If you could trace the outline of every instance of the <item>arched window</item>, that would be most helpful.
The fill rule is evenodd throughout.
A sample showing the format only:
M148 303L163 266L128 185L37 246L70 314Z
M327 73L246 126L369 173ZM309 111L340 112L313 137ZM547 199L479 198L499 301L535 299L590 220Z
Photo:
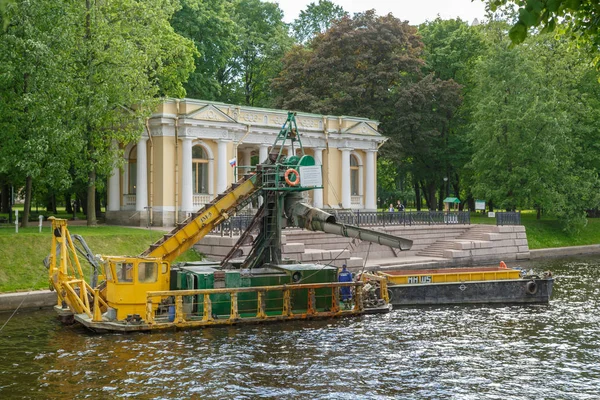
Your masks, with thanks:
M129 153L128 162L128 194L136 194L137 178L137 146L133 146Z
M192 171L193 187L194 193L199 194L206 194L209 192L208 183L208 164L209 160L203 147L199 145L197 145L192 148Z
M351 195L355 196L360 195L359 176L359 169L360 167L357 159L355 155L350 155L351 185Z

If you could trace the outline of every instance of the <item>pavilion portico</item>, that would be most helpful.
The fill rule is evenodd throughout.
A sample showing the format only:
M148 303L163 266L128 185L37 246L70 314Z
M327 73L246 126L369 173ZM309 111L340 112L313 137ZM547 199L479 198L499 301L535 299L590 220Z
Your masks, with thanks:
M271 146L287 117L287 111L233 105L189 99L172 99L163 102L149 120L147 130L137 143L131 143L124 147L124 168L115 168L108 182L108 200L106 218L109 223L143 226L150 222L156 226L171 226L183 220L191 213L200 209L240 177L248 167L266 159ZM378 122L364 118L297 113L296 119L305 153L313 156L322 167L324 189L306 192L306 201L319 208L359 209L372 211L376 209L376 154L379 147L386 139L377 130ZM290 146L285 150L288 157L301 150Z

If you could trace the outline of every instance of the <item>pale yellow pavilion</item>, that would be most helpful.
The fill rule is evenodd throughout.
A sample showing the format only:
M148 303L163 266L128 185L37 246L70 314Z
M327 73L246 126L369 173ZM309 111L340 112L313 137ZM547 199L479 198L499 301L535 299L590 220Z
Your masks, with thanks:
M150 220L154 226L173 226L176 221L181 221L222 192L237 179L230 161L236 159L238 168L266 160L269 150L287 117L287 111L232 105L222 103L188 99L171 99L162 103L149 120L149 135L146 131L140 140L124 147L125 169L115 168L108 182L108 200L106 218L108 223L145 226ZM386 139L377 131L378 121L358 117L319 115L298 112L296 119L305 153L313 156L322 167L324 189L306 192L306 201L319 208L376 210L376 156L378 148ZM288 156L292 151L291 147L287 149Z

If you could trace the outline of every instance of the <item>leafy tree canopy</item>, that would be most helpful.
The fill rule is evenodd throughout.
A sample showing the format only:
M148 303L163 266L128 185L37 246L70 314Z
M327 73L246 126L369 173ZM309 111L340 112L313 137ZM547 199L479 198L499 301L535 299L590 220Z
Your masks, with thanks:
M475 196L487 198L503 208L510 209L535 207L557 216L563 221L567 230L574 232L583 226L585 209L598 207L598 170L593 167L598 158L583 150L598 141L598 128L587 118L581 118L582 115L597 115L597 102L586 83L591 68L580 63L581 55L569 49L567 44L548 35L539 35L526 41L527 46L510 48L505 41L496 42L476 66L476 86L472 94L476 98L471 136L475 150L471 165L475 179L473 189Z
M341 19L349 14L342 7L335 4L329 0L319 0L319 3L310 3L305 10L301 11L299 16L292 24L292 28L294 36L299 43L305 43L312 39L317 33L323 33L329 29L334 21Z
M353 18L345 17L322 35L316 36L310 43L308 48L297 46L287 53L283 61L283 70L273 82L278 107L326 114L362 116L379 119L393 108L391 97L392 89L411 76L418 74L423 62L419 57L423 46L415 28L389 14L385 16L377 16L372 9L364 13L356 14Z
M232 19L233 3L229 0L181 0L182 8L174 14L171 23L176 32L192 40L199 53L195 59L195 69L185 86L188 97L210 100L219 100L223 95L222 81L224 76L228 75L230 67L228 64L237 48L238 40L236 24Z
M591 43L597 49L600 44L599 28L600 24L599 5L597 0L488 0L488 4L491 10L495 11L500 7L513 4L519 7L517 21L509 31L509 36L514 43L522 43L527 36L527 32L532 28L542 27L542 33L555 31L557 27L560 32L568 32L573 38Z

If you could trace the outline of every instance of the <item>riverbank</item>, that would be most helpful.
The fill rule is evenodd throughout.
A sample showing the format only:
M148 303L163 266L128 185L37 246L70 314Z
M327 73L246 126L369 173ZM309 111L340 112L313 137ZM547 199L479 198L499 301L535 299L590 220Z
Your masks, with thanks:
M57 302L56 293L49 290L34 290L34 291L7 293L0 293L0 312L28 309L47 308L54 306ZM567 247L530 250L530 260L549 259L563 257L591 255L600 255L600 244L596 245L576 246ZM425 267L432 268L436 266L435 261L428 257L420 257L416 256L411 258L411 267ZM441 261L439 266L444 266Z

